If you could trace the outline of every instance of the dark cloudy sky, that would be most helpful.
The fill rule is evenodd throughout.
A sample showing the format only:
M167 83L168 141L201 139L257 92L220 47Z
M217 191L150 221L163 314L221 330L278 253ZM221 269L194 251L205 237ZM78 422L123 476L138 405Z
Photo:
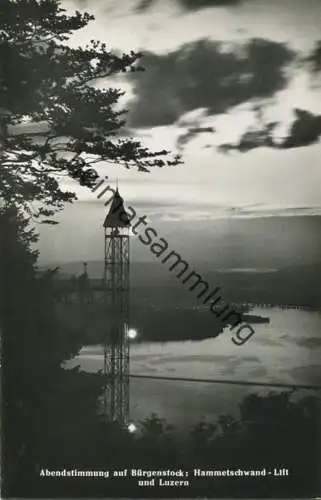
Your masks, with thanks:
M206 228L206 221L225 217L242 218L277 216L298 217L305 215L321 216L321 172L320 168L321 102L321 0L64 0L63 5L68 9L88 10L97 18L71 41L78 46L94 38L105 42L114 50L142 50L145 54L142 64L146 72L98 84L122 87L127 91L122 103L128 108L128 132L153 149L165 148L183 154L184 165L144 174L105 164L99 165L99 173L109 176L112 183L118 177L121 194L141 214L147 214L155 227L169 228L172 220L182 221L182 229L199 222ZM99 259L101 250L101 223L104 217L103 203L87 190L76 188L80 200L59 216L60 226L41 229L40 249L43 261L79 260L85 258Z

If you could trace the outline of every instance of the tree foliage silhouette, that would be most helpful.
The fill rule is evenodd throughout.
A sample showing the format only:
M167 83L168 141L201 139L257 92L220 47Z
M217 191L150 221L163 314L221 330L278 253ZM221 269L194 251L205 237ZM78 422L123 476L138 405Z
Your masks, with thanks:
M96 418L97 399L101 391L102 381L99 375L80 375L76 370L67 372L61 368L62 362L78 353L83 340L58 322L51 287L51 276L47 274L39 277L36 271L37 252L31 250L30 245L35 239L35 233L28 228L26 220L12 208L5 211L0 210L0 317L3 373L2 390L3 412L2 416L3 446L2 456L3 474L2 492L8 496L21 496L26 485L35 478L40 463L55 455L57 446L63 449L65 460L81 446L81 436L87 433Z
M132 51L128 54L117 55L108 50L106 44L93 40L86 47L73 48L69 42L73 33L83 28L94 18L91 14L77 12L68 16L58 0L2 0L0 6L0 142L1 148L0 195L6 203L15 203L37 216L49 217L66 202L75 201L76 195L63 189L58 176L66 175L75 179L82 185L91 187L98 177L93 165L100 161L110 161L124 164L127 168L136 167L141 171L146 171L151 167L178 164L179 157L169 157L166 150L153 152L142 146L140 142L129 138L121 138L125 112L117 107L122 91L102 86L108 77L121 73L139 71L138 61L141 54ZM32 209L29 202L36 202Z

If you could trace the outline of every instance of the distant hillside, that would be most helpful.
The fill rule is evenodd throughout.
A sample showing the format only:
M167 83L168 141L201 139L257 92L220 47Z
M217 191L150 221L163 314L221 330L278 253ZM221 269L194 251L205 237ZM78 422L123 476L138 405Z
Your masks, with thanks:
M295 276L302 278L315 280L316 279L320 280L321 276L321 261L309 264L298 266L290 266L282 269L278 271L280 275L286 276L290 275Z
M268 271L238 270L215 270L211 264L205 264L195 267L195 271L207 282L211 290L219 286L223 300L233 303L244 303L299 306L315 309L321 308L321 288L320 284L321 272L321 262L299 266L293 266L272 272ZM183 284L181 280L176 278L176 273L169 270L169 266L155 260L155 262L137 263L131 263L131 274L130 278L132 291L132 300L146 303L179 305L186 304L198 306L200 302L189 289L190 284ZM61 265L59 278L64 279L74 274L79 276L83 271L83 262L74 263ZM88 275L94 280L100 280L103 275L103 263L98 261L88 261Z
M167 275L174 275L174 271L169 271L169 264L163 264L155 258L155 262L131 262L130 267L132 278L145 283L146 281L150 282L156 279L166 280ZM255 272L251 269L228 269L216 269L214 264L208 262L203 262L193 267L191 263L189 267L207 278L214 275L223 277L224 275L235 276L241 275L249 277L253 275L263 275L272 274L274 270L268 269L256 269ZM321 278L321 261L313 263L297 266L291 266L280 269L276 269L275 272L285 277L297 275L297 276L315 279L317 277ZM47 267L59 267L59 271L60 277L66 277L74 274L79 276L83 271L83 261L69 263L52 265ZM87 270L90 277L97 279L102 278L104 265L103 261L87 261Z
M177 282L174 273L169 270L165 265L155 260L155 262L132 262L130 266L130 275L132 284L136 286L145 286L150 285L161 286L173 284ZM65 278L74 275L78 276L84 271L83 262L75 262L59 265L59 278ZM100 279L103 275L104 263L101 261L87 261L87 272L91 279Z

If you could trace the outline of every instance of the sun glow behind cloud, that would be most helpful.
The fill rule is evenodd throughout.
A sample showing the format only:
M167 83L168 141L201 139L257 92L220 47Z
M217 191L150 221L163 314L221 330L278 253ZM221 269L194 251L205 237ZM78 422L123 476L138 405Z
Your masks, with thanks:
M247 218L289 216L321 215L321 176L319 164L321 145L282 151L259 148L245 154L234 152L226 156L217 151L217 146L226 142L236 142L249 126L257 126L255 106L263 106L263 120L281 122L275 131L278 139L285 137L293 120L293 110L297 107L321 114L320 86L312 88L312 79L300 61L295 61L289 70L291 76L289 86L265 99L251 99L216 115L210 112L207 107L197 106L189 112L183 106L176 121L165 126L132 127L129 132L153 150L165 149L176 152L181 140L184 166L153 170L150 174L128 171L119 166L102 163L97 169L100 176L108 175L112 186L118 181L121 194L127 203L135 208L142 215L146 213L152 221L168 223L175 221L195 221L199 223L222 218ZM280 42L286 42L303 54L310 50L319 36L316 20L321 12L321 2L306 0L305 8L296 0L270 1L248 0L236 8L205 9L197 11L188 11L179 7L178 2L157 1L152 8L143 13L135 12L136 0L106 1L91 0L87 1L66 0L65 5L69 8L86 9L96 15L96 20L74 38L72 43L83 45L91 39L100 39L116 51L145 50L165 56L171 51L179 50L183 45L206 39L225 42L227 51L236 41L244 42L254 37ZM97 200L95 194L72 183L67 183L68 188L77 191L80 199L74 207L67 207L59 230L69 232L75 228L94 236L94 225L100 227L105 209L103 200ZM136 96L134 82L118 77L97 82L97 86L111 86L124 89L126 93L120 103L129 109ZM164 100L159 103L163 109L169 99L175 104L175 95L164 93ZM196 129L213 127L213 132L196 133ZM152 97L156 94L158 82L156 77ZM50 228L52 235L56 228Z

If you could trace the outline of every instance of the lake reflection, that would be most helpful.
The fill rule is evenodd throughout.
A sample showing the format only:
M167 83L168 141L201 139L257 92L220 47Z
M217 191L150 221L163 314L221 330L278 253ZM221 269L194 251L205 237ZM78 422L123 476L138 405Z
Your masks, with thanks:
M300 310L270 309L255 308L252 313L263 316L269 316L271 323L255 324L255 334L244 346L236 346L231 340L231 333L229 329L217 338L198 341L191 341L158 343L133 343L131 347L131 373L158 376L165 376L260 382L271 382L302 384L321 384L321 313ZM268 389L262 388L176 381L137 379L131 379L131 419L140 420L154 412L180 427L192 424L204 417L211 419L219 414L237 411L238 401L247 394L255 392L267 393ZM81 369L91 372L101 370L103 366L103 355L101 346L89 346L82 349L78 357L68 363L68 366L80 365Z

